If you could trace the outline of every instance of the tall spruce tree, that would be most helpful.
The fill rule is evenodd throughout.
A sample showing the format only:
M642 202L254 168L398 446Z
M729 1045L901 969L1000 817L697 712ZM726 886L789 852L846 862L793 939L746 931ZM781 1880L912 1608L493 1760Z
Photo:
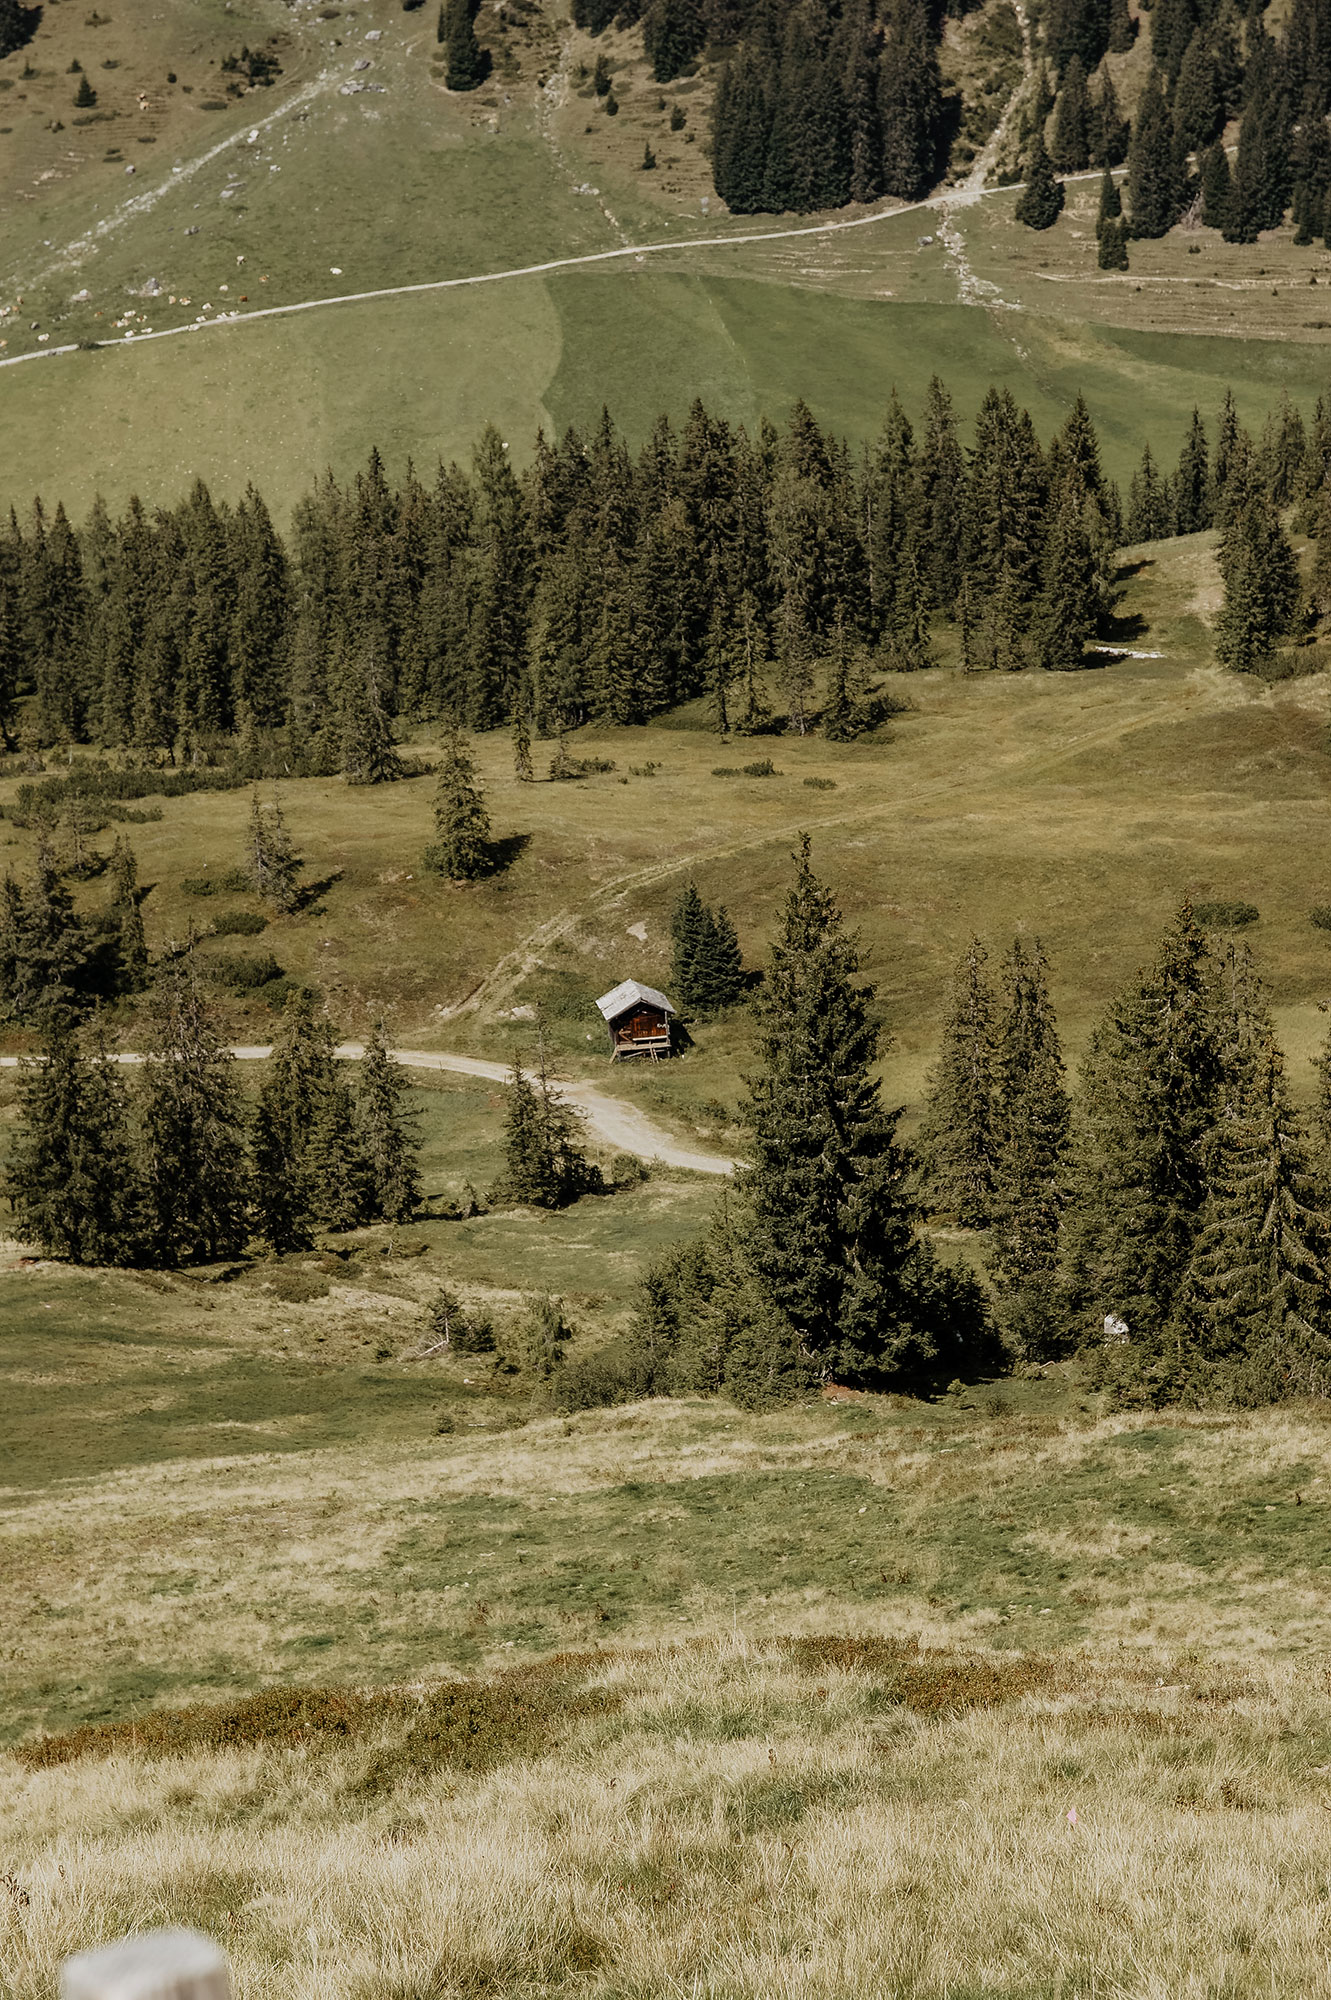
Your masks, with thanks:
M1069 1237L1075 1289L1092 1325L1110 1313L1124 1320L1135 1349L1148 1354L1159 1351L1196 1238L1207 1193L1206 1141L1215 1122L1224 1080L1224 1025L1218 1001L1214 961L1186 900L1167 930L1151 965L1113 1000L1092 1035L1083 1067L1079 1098Z
M745 1221L746 1261L776 1328L788 1329L815 1369L860 1380L917 1380L939 1357L940 1338L966 1340L961 1311L945 1326L951 1307L941 1306L948 1281L914 1239L905 1156L896 1139L897 1114L885 1111L873 1073L881 1037L871 1014L872 988L857 981L859 951L829 891L812 873L807 835L796 858L796 874L771 951L758 1031L759 1071L748 1080L749 1159L738 1180Z
M1061 1215L1065 1199L1064 1168L1070 1125L1070 1103L1065 1084L1061 1045L1049 993L1047 962L1038 939L1028 949L1017 938L1003 967L1003 1002L996 1041L991 1270L1002 1301L1001 1323L1011 1343L1029 1355L1055 1352L1063 1336L1057 1280Z
M930 1092L916 1144L923 1188L932 1213L976 1230L988 1226L992 1210L995 1145L994 1123L995 1059L994 1004L983 943L974 936L956 967L938 1064L930 1078Z
M1037 133L1025 170L1025 184L1014 209L1015 219L1032 229L1041 231L1052 227L1064 207L1064 187L1056 176L1042 137Z
M714 919L692 880L682 890L672 910L670 924L673 952L670 978L675 1000L679 1006L692 1010L708 1005L705 990L705 961L714 936Z
M114 954L113 985L118 995L139 992L148 984L149 961L140 901L136 858L132 849L119 834L113 846L110 865L110 891L108 917L114 932Z
M300 987L290 994L257 1105L253 1125L251 1187L257 1231L276 1253L309 1246L316 1227L348 1228L364 1218L367 1207L366 1168L356 1129L351 1093L335 1056L331 1025L316 1009L310 992Z
M210 1261L239 1254L247 1239L246 1115L234 1058L221 1039L210 1006L202 990L192 954L186 954L163 966L146 1009L148 1054L140 1096L140 1151L146 1248L154 1263L167 1266Z
M492 64L491 52L479 43L473 26L480 0L445 0L440 19L446 61L445 84L450 91L467 92L480 87L489 76Z
M420 1205L422 1190L419 1164L420 1146L417 1115L408 1102L408 1079L387 1047L381 1024L376 1023L364 1050L357 1079L357 1103L360 1149L365 1159L369 1213L393 1223L408 1222Z
M1285 1080L1283 1060L1268 1029L1235 1080L1210 1143L1210 1183L1206 1205L1171 1327L1170 1388L1194 1392L1216 1380L1241 1401L1267 1402L1288 1394L1327 1394L1331 1386L1331 1231Z
M601 1186L601 1176L583 1152L581 1116L556 1089L541 1039L532 1079L516 1059L509 1081L505 1131L505 1168L491 1198L503 1202L547 1208L563 1207Z
M1092 112L1087 87L1086 73L1079 55L1074 54L1067 65L1055 108L1053 128L1049 150L1053 166L1061 173L1075 173L1083 170L1090 164Z
M1145 239L1162 237L1178 221L1183 207L1184 179L1159 71L1151 68L1137 105L1127 157L1127 186L1132 236Z
M1300 599L1297 564L1275 507L1264 491L1254 489L1246 504L1232 515L1221 539L1218 560L1225 596L1215 627L1216 659L1236 672L1249 672L1269 657L1278 638L1289 631Z
M1205 427L1198 411L1194 408L1172 484L1173 514L1173 530L1175 534L1186 535L1204 531L1211 526L1214 519L1208 447Z
M82 1264L122 1264L134 1261L140 1244L139 1193L127 1099L121 1074L99 1043L85 1050L68 1008L51 1007L44 1016L37 1060L20 1064L18 1120L4 1185L20 1234L40 1245L46 1253Z
M475 880L489 872L494 862L489 818L467 743L456 726L450 732L440 769L433 810L437 837L425 852L425 867L452 880Z

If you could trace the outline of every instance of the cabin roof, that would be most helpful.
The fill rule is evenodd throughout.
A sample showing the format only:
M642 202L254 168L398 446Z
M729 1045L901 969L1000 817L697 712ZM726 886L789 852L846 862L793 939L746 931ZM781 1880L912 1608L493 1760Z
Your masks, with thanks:
M676 1011L664 994L629 978L599 998L596 1004L604 1019L609 1023L635 1007L645 1004L670 1015Z

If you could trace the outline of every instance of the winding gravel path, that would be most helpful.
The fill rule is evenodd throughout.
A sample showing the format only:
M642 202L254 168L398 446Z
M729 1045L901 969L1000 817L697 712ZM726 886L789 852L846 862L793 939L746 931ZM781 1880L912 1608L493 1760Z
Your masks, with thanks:
M693 1151L679 1144L634 1105L603 1093L596 1084L585 1082L561 1083L560 1095L583 1115L592 1134L609 1147L675 1168L721 1176L732 1175L736 1163L732 1158ZM497 1062L439 1052L397 1050L392 1053L401 1065L411 1069L451 1072L475 1077L503 1085L509 1080L510 1068ZM239 1060L266 1060L272 1053L271 1045L237 1045L230 1052ZM334 1050L341 1059L356 1060L364 1055L364 1044L344 1042ZM128 1065L139 1065L146 1059L138 1053L116 1053L112 1060ZM16 1056L2 1056L0 1067L16 1068L22 1059Z

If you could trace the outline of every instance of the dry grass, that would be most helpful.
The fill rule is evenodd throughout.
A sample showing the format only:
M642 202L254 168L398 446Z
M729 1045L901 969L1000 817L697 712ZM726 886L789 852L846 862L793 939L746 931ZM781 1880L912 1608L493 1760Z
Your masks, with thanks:
M1014 1689L1012 1700L919 1713L899 1701L878 1660L798 1664L785 1649L725 1638L699 1649L620 1653L582 1665L576 1677L595 1703L581 1718L562 1718L559 1750L524 1749L484 1772L399 1763L394 1784L366 1789L364 1745L259 1746L162 1756L126 1752L36 1773L12 1764L0 1821L11 1886L1 1911L8 1994L26 2000L48 1993L62 1954L128 1928L179 1920L199 1923L226 1941L242 1996L357 1996L357 2000L493 1995L800 1995L802 2000L877 2000L880 1995L1215 1995L1327 1995L1325 1845L1329 1713L1321 1673L1275 1667L1226 1686L1187 1661L1147 1675L1092 1657L1071 1662L1060 1686ZM940 1661L963 1680L970 1663Z

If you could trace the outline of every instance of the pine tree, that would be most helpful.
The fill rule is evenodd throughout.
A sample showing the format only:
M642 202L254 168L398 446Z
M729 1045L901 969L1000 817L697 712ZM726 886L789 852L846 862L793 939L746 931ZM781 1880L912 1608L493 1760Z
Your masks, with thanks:
M885 1112L872 1071L879 1053L879 1032L870 1014L872 988L856 982L860 954L827 889L813 875L805 836L764 987L758 1038L759 1072L749 1080L750 1161L739 1177L748 1263L764 1301L819 1369L862 1379L910 1379L937 1357L940 1323L927 1304L937 1282L930 1258L914 1241L904 1155L896 1140L896 1114Z
M717 1009L734 1005L742 998L745 984L742 955L735 926L725 906L719 906L714 913L710 938L707 943L705 978L709 1006Z
M452 880L475 880L488 873L494 864L490 823L467 744L456 726L450 732L440 770L434 805L436 840L426 849L425 867Z
M28 890L7 898L6 981L11 1016L18 1020L37 1020L50 1008L75 1010L86 1002L91 948L86 927L75 912L71 896L61 879L51 850L42 840L38 847L35 872Z
M699 0L650 0L642 25L644 53L652 65L653 79L659 83L671 82L682 73L704 49L707 36L706 21Z
M1122 115L1110 70L1107 64L1101 64L1099 87L1092 105L1089 132L1091 144L1091 164L1106 167L1116 167L1126 159L1129 140L1129 125Z
M93 108L97 103L97 92L92 86L88 77L86 74L80 76L79 82L73 102L76 108L81 110Z
M1173 532L1179 535L1193 534L1209 528L1214 521L1208 449L1205 427L1198 411L1194 408L1172 485L1174 513Z
M1141 462L1131 481L1124 533L1130 544L1165 538L1173 531L1169 492L1160 476L1149 443L1144 446Z
M1084 665L1085 647L1094 636L1103 606L1101 570L1086 522L1087 506L1074 482L1068 480L1056 505L1045 553L1043 586L1033 619L1034 659L1045 671L1077 670Z
M1037 939L1028 952L1017 938L1003 968L1004 1006L996 1044L991 1268L1004 1305L1004 1325L1010 1339L1027 1353L1049 1353L1060 1334L1056 1305L1060 1222L1064 1199L1064 1162L1070 1128L1070 1109L1059 1037L1048 989L1047 962Z
M0 60L24 47L31 38L41 17L41 10L21 4L21 0L0 0Z
M366 1167L356 1134L351 1092L339 1071L330 1024L316 1013L309 991L299 987L290 994L256 1108L252 1145L251 1189L258 1234L278 1253L309 1246L317 1224L343 1229L362 1219L367 1209Z
M343 774L348 784L365 785L396 781L403 776L403 765L395 747L392 726L382 698L378 668L373 654L363 666L348 661L342 677L341 756Z
M1183 1378L1219 1368L1241 1400L1266 1401L1286 1393L1325 1395L1331 1384L1331 1340L1328 1221L1305 1150L1301 1127L1289 1098L1281 1055L1269 1031L1261 1040L1212 1137L1208 1198L1173 1322L1176 1372Z
M1172 114L1176 140L1184 153L1200 152L1216 139L1224 123L1224 107L1219 80L1206 33L1200 27L1192 37L1182 63L1173 97Z
M1151 69L1138 103L1129 146L1127 182L1132 236L1139 238L1161 238L1178 221L1183 205L1183 178L1176 152L1172 123L1166 106L1159 72Z
M271 809L265 813L257 785L252 794L247 838L246 869L258 897L276 911L286 913L295 908L301 895L297 878L305 863L297 853L276 794Z
M357 1102L360 1147L367 1166L370 1213L394 1223L408 1222L419 1207L422 1193L419 1166L420 1142L417 1129L418 1115L407 1101L409 1084L400 1064L393 1058L386 1044L381 1024L376 1023L363 1053L358 1076Z
M534 781L534 770L531 745L532 741L529 711L525 701L520 701L514 712L513 733L514 775L520 783L530 783Z
M5 1187L19 1230L49 1254L83 1264L123 1264L134 1260L139 1240L138 1188L126 1095L118 1068L108 1060L104 1046L85 1052L67 1008L53 1007L45 1014L37 1061L20 1065L18 1124L11 1149Z
M1086 76L1080 57L1074 53L1065 70L1055 109L1053 129L1049 150L1053 166L1061 172L1070 173L1080 172L1090 164L1091 144L1090 133L1091 113Z
M1313 530L1315 537L1315 557L1309 584L1309 595L1311 606L1316 616L1323 618L1331 614L1331 485L1323 485L1316 498Z
M1130 267L1127 245L1127 230L1122 217L1108 219L1098 233L1097 264L1099 269L1109 271L1127 271Z
M480 0L446 0L441 16L442 36L446 57L445 85L450 91L467 92L480 87L488 78L492 64L491 52L477 41L473 22Z
M114 984L116 992L122 994L142 991L148 983L149 962L141 908L135 854L123 837L118 835L113 847L110 866L111 886L108 915L115 932Z
M1225 230L1228 225L1232 190L1232 179L1227 152L1222 142L1218 140L1203 155L1200 164L1201 190L1201 218L1206 227Z
M929 1079L930 1093L915 1146L921 1162L921 1178L931 1211L969 1229L986 1228L992 1211L994 1156L994 1041L993 996L986 970L987 955L979 938L974 937L956 967L938 1064Z
M1107 222L1120 218L1122 214L1122 202L1118 185L1110 168L1106 165L1101 178L1097 219L1097 235L1102 236Z
M1216 658L1236 672L1248 672L1269 656L1277 639L1289 630L1298 605L1299 591L1297 564L1275 507L1264 491L1255 490L1244 506L1230 517L1219 547L1218 562L1224 588L1224 601L1216 625Z
M212 1261L242 1252L248 1235L244 1101L235 1077L235 1059L219 1037L211 1009L201 989L192 953L173 959L160 973L147 1007L148 1059L143 1072L140 1116L145 1242L154 1263L167 1266Z
M701 969L714 937L714 919L691 880L682 890L671 913L670 930L673 943L673 956L670 978L677 1006L689 1010L704 1008L708 1004Z
M1108 52L1121 55L1131 49L1136 38L1138 23L1129 11L1127 0L1109 0L1107 42Z
M1191 1254L1207 1193L1206 1142L1216 1118L1224 1081L1223 1024L1216 991L1215 966L1186 900L1167 930L1152 964L1114 999L1092 1035L1082 1072L1074 1166L1069 1260L1076 1288L1094 1325L1110 1312L1122 1318L1138 1351L1158 1352Z
M547 1208L563 1207L602 1185L599 1171L588 1161L581 1147L581 1116L557 1091L540 1041L534 1079L529 1079L516 1059L509 1082L509 1098L505 1124L505 1170L491 1197L496 1201Z
M1027 161L1025 185L1014 209L1016 220L1035 230L1045 230L1053 225L1064 206L1064 192L1062 184L1056 177L1042 138L1037 132L1032 152Z

